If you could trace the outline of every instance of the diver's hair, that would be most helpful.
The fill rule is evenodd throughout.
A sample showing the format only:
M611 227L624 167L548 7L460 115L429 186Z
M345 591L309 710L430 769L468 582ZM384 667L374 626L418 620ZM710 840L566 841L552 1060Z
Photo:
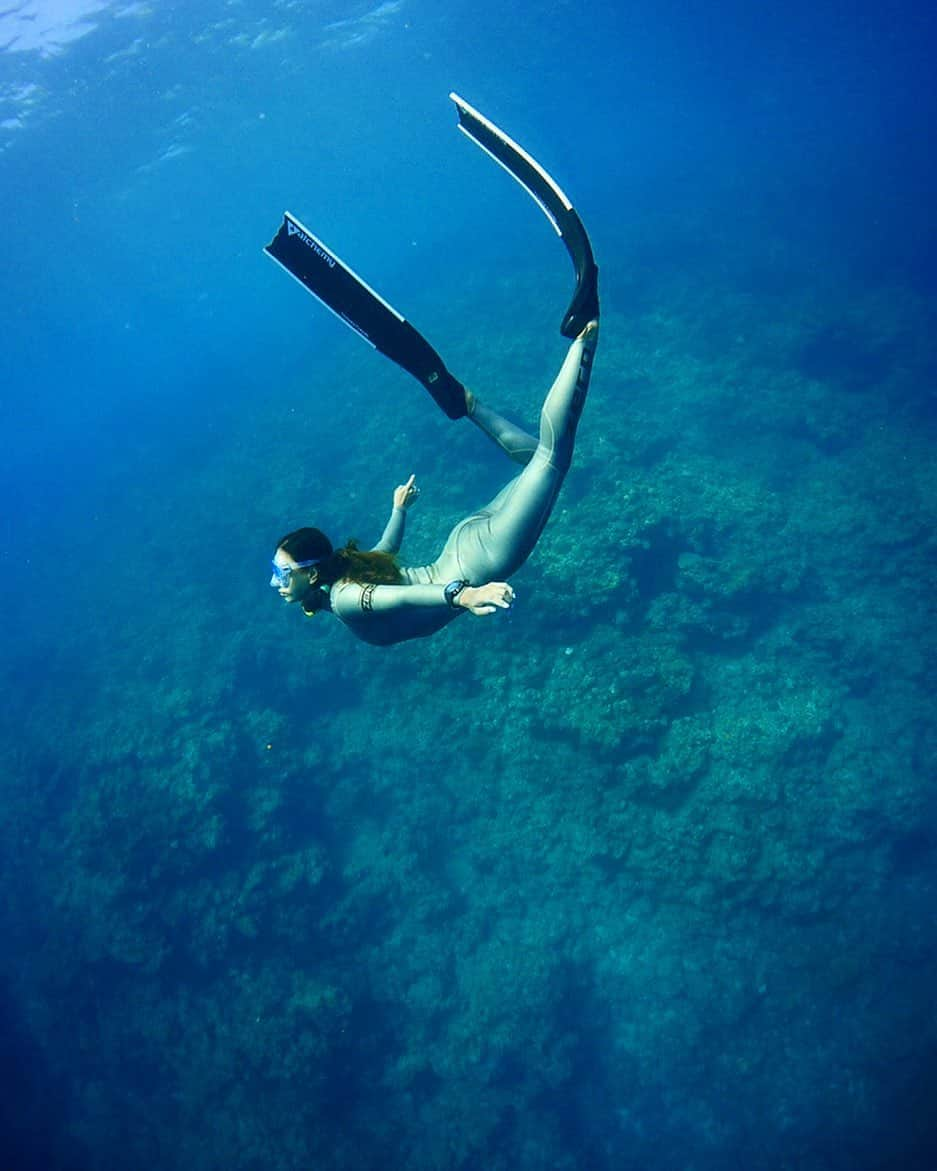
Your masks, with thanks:
M333 545L322 531L311 527L304 527L289 533L276 543L276 551L282 550L297 562L328 559L333 554Z
M398 584L404 579L393 555L385 552L359 550L356 541L349 540L343 548L335 552L328 562L320 568L320 576L329 584L343 578L362 584Z
M282 550L296 561L317 560L318 581L328 586L343 578L362 584L399 584L403 579L395 557L389 553L359 550L357 542L349 540L343 548L336 551L327 537L320 530L307 527L289 533L277 543L276 550Z

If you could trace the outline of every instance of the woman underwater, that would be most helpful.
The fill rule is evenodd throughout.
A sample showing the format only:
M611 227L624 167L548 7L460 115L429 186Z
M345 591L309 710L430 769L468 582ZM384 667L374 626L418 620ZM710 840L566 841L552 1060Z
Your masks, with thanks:
M406 511L419 495L414 476L394 490L392 514L378 544L366 552L350 543L337 551L321 530L301 527L277 542L270 583L287 603L298 603L306 614L330 611L362 641L382 646L431 635L467 611L480 617L510 608L516 595L508 580L528 559L549 517L572 460L577 427L588 390L598 333L597 270L584 228L568 199L544 170L511 139L456 95L450 95L457 104L461 129L506 168L538 202L565 243L576 268L577 288L560 331L574 340L542 406L538 439L506 420L458 383L426 340L289 213L266 251L317 297L381 351L419 379L450 418L466 416L523 468L486 507L458 522L437 559L427 566L401 567L395 559L404 535Z

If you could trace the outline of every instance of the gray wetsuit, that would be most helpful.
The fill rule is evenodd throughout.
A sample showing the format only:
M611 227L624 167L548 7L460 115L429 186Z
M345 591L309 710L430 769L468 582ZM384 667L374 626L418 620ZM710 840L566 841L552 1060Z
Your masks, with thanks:
M522 472L509 482L487 506L460 521L452 530L438 559L429 565L402 569L402 585L363 585L347 580L336 582L329 593L332 612L361 640L377 645L388 645L433 634L466 610L449 606L443 589L452 580L463 580L474 586L507 579L522 566L534 548L549 517L572 460L576 430L587 393L598 332L597 328L574 340L541 410L539 441L476 400L470 404L469 417L516 462L525 466ZM375 550L396 553L404 535L405 511L396 508Z

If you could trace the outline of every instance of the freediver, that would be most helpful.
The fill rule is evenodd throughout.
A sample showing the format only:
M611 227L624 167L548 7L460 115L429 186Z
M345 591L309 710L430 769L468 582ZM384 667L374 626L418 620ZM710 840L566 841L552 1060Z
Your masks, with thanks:
M451 531L438 558L427 566L403 567L396 560L404 534L406 512L420 495L413 475L393 491L393 510L379 543L365 552L351 542L336 550L325 534L312 526L294 530L276 543L270 583L287 603L297 603L307 615L330 612L364 642L385 646L433 634L464 613L486 616L512 607L516 594L508 579L526 562L548 520L572 460L577 428L588 390L598 335L597 269L583 224L562 191L536 161L477 111L453 93L462 130L502 165L535 199L563 240L576 268L577 286L560 331L573 340L560 370L542 405L538 439L506 420L455 379L426 339L289 213L266 251L303 285L374 346L420 380L449 418L467 417L523 469L485 507L460 521Z

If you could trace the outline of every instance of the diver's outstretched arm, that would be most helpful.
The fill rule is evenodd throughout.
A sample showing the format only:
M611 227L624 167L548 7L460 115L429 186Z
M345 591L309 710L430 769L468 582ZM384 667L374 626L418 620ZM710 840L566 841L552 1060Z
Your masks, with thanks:
M399 551L403 538L406 520L406 512L419 497L420 491L415 482L415 474L411 474L408 480L394 489L392 512L382 535L377 544L373 546L371 551L395 554Z

